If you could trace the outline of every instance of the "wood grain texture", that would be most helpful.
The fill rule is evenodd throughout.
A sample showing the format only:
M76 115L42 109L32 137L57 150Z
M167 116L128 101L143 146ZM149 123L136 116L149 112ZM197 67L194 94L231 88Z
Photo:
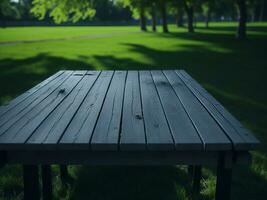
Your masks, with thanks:
M240 150L245 149L247 148L247 144L246 142L238 133L233 127L218 111L213 105L210 101L209 101L203 96L194 88L193 88L188 79L184 78L182 74L178 71L177 72L176 72L180 78L181 78L191 91L202 104L207 110L215 120L229 137L233 144L235 149Z
M33 94L41 88L45 86L55 79L59 79L57 78L65 72L63 71L59 71L45 80L35 86L17 97L9 102L3 106L0 107L0 116L1 116L11 109L13 108L21 102Z
M28 140L27 143L32 143L36 144L40 143L45 144L54 144L58 142L71 120L81 104L93 85L98 76L100 72L92 72L92 75L85 75L75 88L73 90L61 103L42 123L35 131L32 135ZM72 75L77 76L77 72ZM80 76L84 75L82 72Z
M60 141L60 144L65 148L73 148L73 145L76 144L81 148L89 149L89 142L92 136L93 131L96 123L104 101L107 92L112 78L114 73L113 71L103 71L88 94L77 112L70 123L63 136Z
M29 97L14 107L11 105L12 108L8 110L5 114L0 117L0 135L2 134L20 119L24 117L34 108L39 105L39 103L43 101L49 95L57 89L60 85L66 81L68 77L73 73L71 72L67 72L57 79L53 80L50 82L44 87L43 87L37 91Z
M246 143L241 145L243 146L238 148L251 149L257 148L261 145L260 144L259 140L253 135L253 133L244 127L231 113L225 108L210 94L198 83L186 72L183 70L179 70L179 72L188 82L195 90L199 95L200 96L201 96L215 108L232 127ZM230 134L232 133L228 132L226 133ZM229 136L231 137L232 136L233 138L233 135Z
M125 88L123 108L122 123L122 128L120 140L120 150L124 151L124 150L128 151L133 150L146 150L146 142L144 126L144 121L142 111L141 99L140 94L140 88L138 71L129 71L127 76Z
M173 150L175 145L164 113L160 100L150 73L149 71L140 71L140 79L141 95L145 127L147 142L147 146L148 150L155 150L153 151L162 150Z
M49 95L37 106L34 107L26 116L19 119L14 126L10 127L5 133L0 136L0 143L14 143L12 144L20 143L24 143L29 137L33 132L50 113L61 103L61 101L67 97L78 83L81 80L82 76L70 76L67 80Z
M221 128L212 117L195 97L188 88L174 71L164 71L164 73L168 79L177 95L182 103L191 120L199 134L204 144L206 150L229 150L232 148L232 144L230 140L226 136Z
M190 119L185 111L183 106L179 100L167 79L161 71L152 71L152 76L159 94L164 110L166 116L175 142L175 146L177 150L198 150L205 149L200 138Z
M120 128L122 112L122 106L123 102L125 81L127 72L125 71L115 71L115 73L112 80L108 91L101 111L90 143L92 150L107 150L114 151L118 150L118 147Z

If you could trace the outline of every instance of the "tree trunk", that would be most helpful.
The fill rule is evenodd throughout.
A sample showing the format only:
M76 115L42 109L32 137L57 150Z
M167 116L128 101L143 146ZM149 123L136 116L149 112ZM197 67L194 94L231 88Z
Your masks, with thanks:
M189 33L193 33L194 31L194 23L193 25L194 17L194 9L192 5L190 6L188 6L185 2L185 8L187 15L188 31Z
M141 5L140 10L140 25L141 31L147 31L146 24L145 11L143 5Z
M156 10L155 5L152 5L152 31L154 32L158 31L156 29L157 22L156 15Z
M262 21L264 20L264 9L265 7L264 0L262 0L261 3L260 9L260 13L259 20Z
M162 24L163 32L166 33L170 32L168 30L167 20L166 7L166 3L163 1L162 0L161 7L162 22Z
M183 18L183 13L184 15L183 10L181 7L178 7L177 10L176 19L176 23L177 27L183 27L184 23Z
M254 7L251 13L251 22L255 22L255 9Z
M211 16L210 9L208 9L205 22L206 24L206 28L209 28L210 14Z
M239 22L237 34L237 38L240 39L245 39L246 37L246 27L247 15L246 0L237 0L238 9L239 15Z

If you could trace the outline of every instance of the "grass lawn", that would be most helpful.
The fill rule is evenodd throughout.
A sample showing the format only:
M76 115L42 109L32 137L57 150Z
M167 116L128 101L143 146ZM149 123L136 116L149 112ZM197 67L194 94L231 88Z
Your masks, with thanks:
M0 104L3 104L57 71L61 69L153 69L182 68L186 70L196 79L242 122L247 127L252 130L263 143L263 149L253 152L253 162L251 166L238 166L234 168L232 200L255 200L266 199L267 191L267 90L267 23L254 23L248 25L248 39L244 41L235 40L236 23L212 23L209 29L204 28L204 24L197 24L196 33L192 34L187 33L185 28L178 29L174 26L170 26L170 34L146 32L139 32L139 28L134 26L114 27L40 27L10 28L0 29ZM75 180L72 187L61 185L58 176L58 169L55 165L53 169L54 174L55 196L59 198L80 199L179 199L191 199L190 192L190 182L183 167L79 167L71 166L70 171ZM0 170L0 199L22 199L22 183L20 166L9 166ZM205 168L201 191L203 198L210 200L214 198L215 181L215 170L211 168Z

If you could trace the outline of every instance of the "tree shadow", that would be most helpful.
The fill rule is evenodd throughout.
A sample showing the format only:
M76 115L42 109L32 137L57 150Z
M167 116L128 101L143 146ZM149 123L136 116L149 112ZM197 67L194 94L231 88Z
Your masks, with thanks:
M195 29L200 30L206 30L219 31L217 32L224 31L229 31L234 33L237 29L237 23L236 25L230 26L212 26L211 24L211 26L207 28L205 27L199 26ZM265 26L260 26L248 23L247 30L248 32L251 31L266 33L267 29L267 27Z
M233 184L232 191L232 199L235 200L252 200L250 199L257 200L265 200L266 198L266 194L267 182L266 178L262 175L256 172L249 167L247 166L237 166L233 168L233 173L232 186Z
M190 182L186 175L185 171L175 167L136 166L124 167L117 166L115 167L78 167L76 171L77 178L71 198L72 199L80 199L109 200L113 199L122 200L126 199L131 200L145 200L149 199L160 200L164 199L168 200L185 199L186 196L190 194ZM184 188L184 192L177 192L176 184L183 184Z
M91 70L96 69L88 63L82 61L69 59L60 57L52 56L47 53L43 53L36 56L23 59L2 59L0 63L0 104L8 101L24 91L32 87L58 71L63 69L68 70L68 69L75 70L80 70L84 69Z

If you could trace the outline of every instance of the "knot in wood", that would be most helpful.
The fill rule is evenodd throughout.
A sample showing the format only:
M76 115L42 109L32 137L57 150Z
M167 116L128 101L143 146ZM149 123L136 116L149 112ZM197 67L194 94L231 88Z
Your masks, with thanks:
M65 93L65 88L61 89L59 91L60 95L61 94Z
M142 118L142 116L140 115L136 115L135 118L139 120L143 119Z

